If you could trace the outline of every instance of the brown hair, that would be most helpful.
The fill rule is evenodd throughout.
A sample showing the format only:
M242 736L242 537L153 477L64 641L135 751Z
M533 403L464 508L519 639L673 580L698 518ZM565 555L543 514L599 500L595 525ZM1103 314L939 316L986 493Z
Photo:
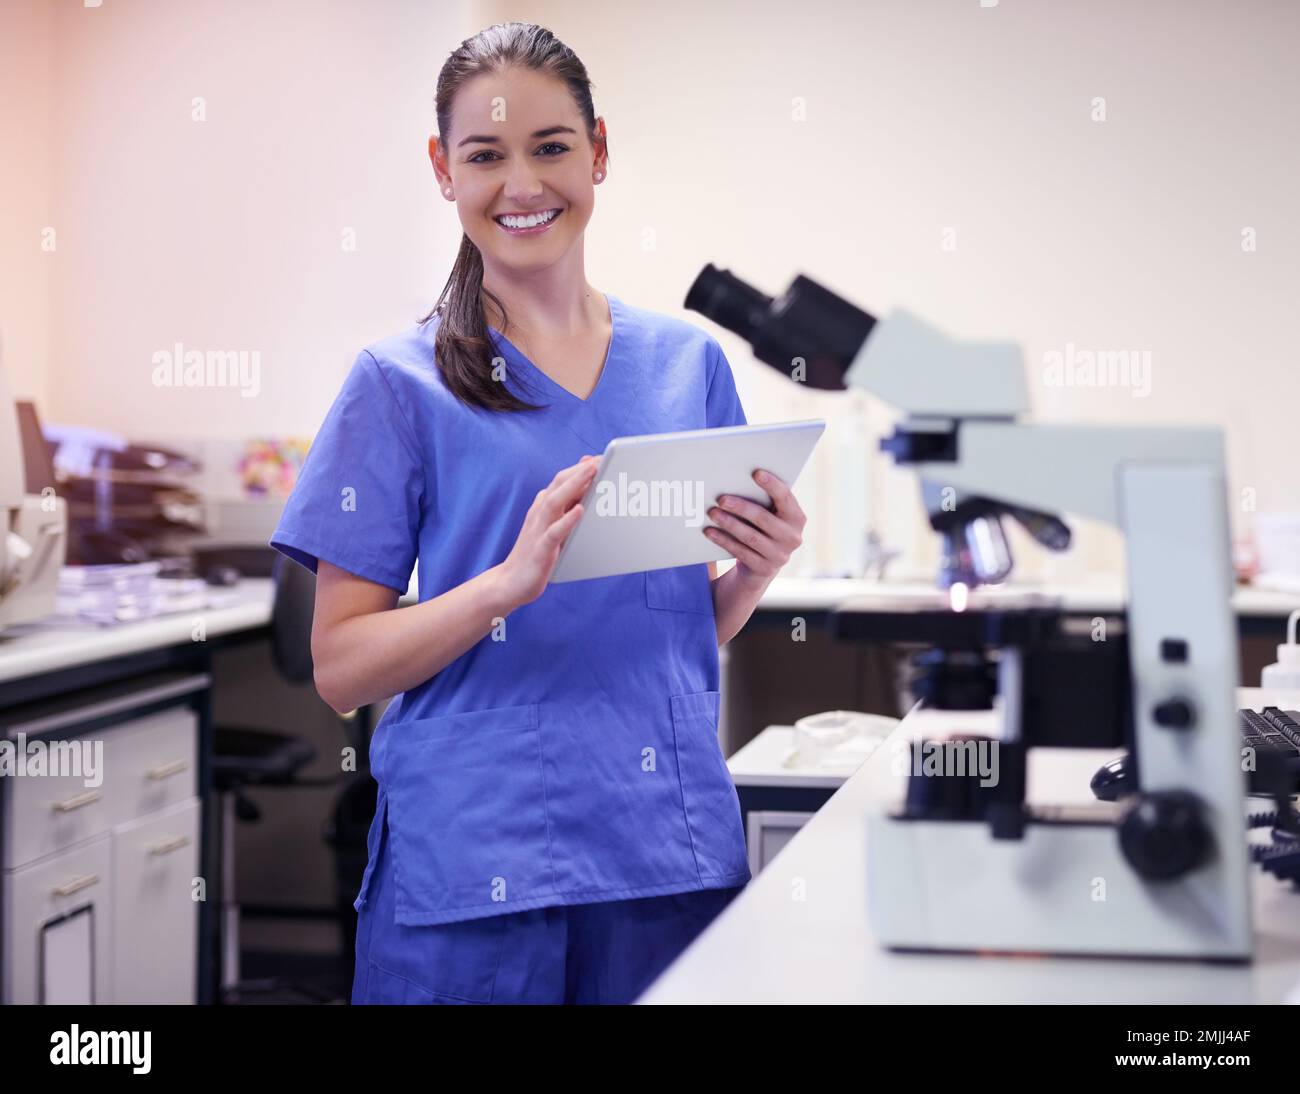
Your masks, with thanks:
M519 398L492 377L492 359L500 355L490 337L481 295L486 292L505 317L505 307L498 297L482 287L483 265L481 253L468 236L463 234L458 255L437 303L421 323L440 315L435 341L436 361L448 388L465 403L486 409L508 411L542 409ZM478 75L517 66L545 72L565 81L577 105L594 145L596 138L595 115L589 78L581 59L548 29L529 23L512 22L490 26L462 42L449 56L438 76L435 99L439 141L446 154L453 98L464 84Z

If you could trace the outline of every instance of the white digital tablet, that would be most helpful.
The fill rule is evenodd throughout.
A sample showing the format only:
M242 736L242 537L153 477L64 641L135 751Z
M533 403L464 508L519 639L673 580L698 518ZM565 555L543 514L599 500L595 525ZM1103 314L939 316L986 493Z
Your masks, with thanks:
M560 554L550 582L558 583L680 566L730 558L730 553L702 533L705 526L716 525L706 513L723 493L746 498L770 508L772 500L752 478L753 471L766 468L788 485L793 485L825 428L824 419L773 424L747 425L617 438L608 443L595 477L582 500L584 512Z

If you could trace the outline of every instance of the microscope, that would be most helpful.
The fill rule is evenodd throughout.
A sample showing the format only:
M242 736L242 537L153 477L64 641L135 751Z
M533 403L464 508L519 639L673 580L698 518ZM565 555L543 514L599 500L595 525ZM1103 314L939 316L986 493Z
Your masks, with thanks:
M831 613L833 631L840 639L921 645L913 689L924 713L984 711L999 727L984 737L910 741L903 805L868 817L868 897L874 931L881 944L895 949L1251 960L1252 943L1243 770L1235 691L1238 669L1223 443L1218 429L1027 423L1028 400L1021 352L1013 343L959 343L905 310L877 319L802 275L776 300L711 264L695 280L684 303L747 340L757 358L794 380L819 389L863 388L904 415L881 448L917 472L931 527L943 538L939 585L950 592L950 607ZM1003 520L1012 519L1049 551L1067 548L1071 532L1057 512L1103 520L1125 534L1127 610L1109 617L1069 612L1047 598L964 604L970 590L1004 581L1013 565ZM1030 804L1026 795L1027 755L1033 749L1126 749L1132 793L1115 802ZM977 748L994 751L996 778L961 761Z

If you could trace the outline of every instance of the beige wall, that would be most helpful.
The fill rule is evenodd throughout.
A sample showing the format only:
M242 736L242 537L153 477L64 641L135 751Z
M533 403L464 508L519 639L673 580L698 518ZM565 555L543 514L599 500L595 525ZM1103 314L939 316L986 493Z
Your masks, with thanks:
M51 280L58 253L42 250L43 230L54 223L53 177L54 7L45 0L6 0L0 4L0 367L5 368L15 397L34 400L42 410L52 403L49 371L52 297Z
M416 319L435 299L444 258L458 237L435 204L425 150L438 58L457 34L454 6L404 0L362 5L346 0L287 0L271 4L217 0L105 0L99 8L46 0L53 13L54 92L48 129L55 151L41 188L58 231L44 367L49 419L116 429L131 435L217 437L313 432L360 346ZM260 355L260 392L159 388L152 383L153 354L180 341L186 348L255 351ZM0 321L22 324L24 310L5 301ZM355 230L355 250L343 249L346 229ZM195 120L195 99L201 99L205 120Z
M311 432L359 346L422 315L444 281L460 232L452 209L436 199L424 151L438 66L462 35L491 22L521 16L549 25L585 58L611 135L611 170L586 239L590 280L633 303L689 317L719 335L734 365L751 421L826 415L833 423L825 452L845 451L843 397L804 393L752 362L738 340L679 308L687 285L710 260L775 293L803 271L878 314L905 305L964 337L1012 337L1024 343L1035 410L1043 419L1222 423L1228 430L1233 495L1252 487L1260 510L1300 510L1290 439L1299 391L1292 331L1297 275L1300 78L1292 56L1300 13L1279 3L1109 2L935 0L610 4L578 2L428 4L419 0L245 3L104 0L101 8L5 0L0 50L6 161L0 217L0 330L18 389L38 394L50 418L135 432L220 436ZM260 351L261 394L153 387L152 353L174 344ZM1067 347L1151 352L1150 391L1048 387L1043 355ZM920 563L933 557L932 537L919 533L912 481L876 459L871 474L874 519ZM1061 572L1115 564L1114 536L1089 535ZM809 508L828 514L836 469L828 458L800 484ZM57 255L39 255L32 234L47 219L59 229ZM193 97L206 99L207 121L191 121ZM1258 250L1242 252L1244 227L1258 231ZM356 228L357 251L341 249L343 228ZM1106 121L1090 118L1096 96L1106 98ZM1249 532L1252 515L1236 507L1237 532ZM867 401L873 429L887 414Z
M1293 318L1299 281L1300 69L1294 62L1300 10L1279 0L1248 3L1007 0L987 9L974 0L932 0L626 4L598 17L586 1L495 4L494 19L529 18L552 28L585 59L610 133L613 166L587 240L594 283L615 285L630 299L671 311L702 262L726 266L771 294L804 272L877 314L904 305L963 337L1011 337L1024 345L1034 408L1042 419L1218 423L1226 426L1233 491L1253 486L1260 510L1300 509L1300 480L1290 469L1300 387ZM1151 351L1150 393L1046 386L1043 355L1072 343L1081 348ZM832 414L835 397L801 394L761 366L749 367L740 341L723 337L753 419ZM894 542L913 543L916 506L911 481L877 467L875 514ZM1088 530L1063 573L1116 562L1114 537ZM1241 230L1257 229L1258 251L1242 252ZM1093 97L1106 99L1106 121L1091 121ZM646 226L655 230L656 250L641 249ZM943 250L944 229L955 229L956 251ZM805 102L806 121L793 118L794 100ZM1238 531L1251 527L1238 506Z

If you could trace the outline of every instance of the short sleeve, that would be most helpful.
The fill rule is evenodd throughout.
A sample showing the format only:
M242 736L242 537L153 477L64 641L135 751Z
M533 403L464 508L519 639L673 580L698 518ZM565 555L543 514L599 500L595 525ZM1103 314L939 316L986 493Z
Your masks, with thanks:
M735 385L731 367L721 347L715 339L710 338L708 346L709 374L706 404L706 427L711 428L749 424Z
M388 380L372 353L361 351L311 445L269 545L316 574L320 558L361 578L405 592L417 559L421 513L424 501L425 475L419 445Z

